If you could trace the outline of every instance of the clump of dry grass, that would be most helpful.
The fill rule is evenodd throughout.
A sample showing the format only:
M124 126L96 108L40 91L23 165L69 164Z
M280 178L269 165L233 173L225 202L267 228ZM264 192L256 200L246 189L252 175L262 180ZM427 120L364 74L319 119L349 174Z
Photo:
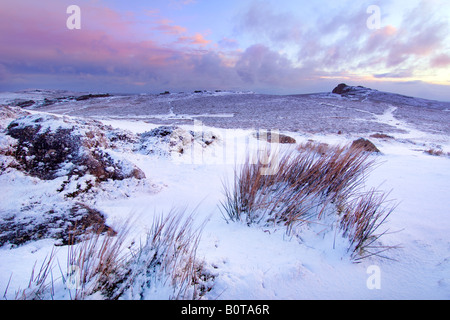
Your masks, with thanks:
M284 153L269 156L270 160L277 163L270 163L271 167L276 168L271 174L264 174L268 162L248 157L242 166L235 169L234 183L231 188L224 183L225 199L221 204L222 213L227 221L242 221L248 224L279 225L284 225L289 234L296 226L321 220L331 207L336 213L338 208L346 208L345 220L352 221L352 217L358 215L361 211L354 202L346 201L362 191L366 175L374 168L375 162L371 157L369 153L360 148L333 146L308 142ZM371 238L372 233L379 227L364 228L369 232L361 237L349 230L356 226L357 231L361 229L364 223L370 224L381 219L376 215L385 216L379 209L381 205L375 198L365 195L360 200L369 200L372 210L368 210L353 224L342 223L341 226L346 235L351 235L351 245L357 245L359 252Z
M367 257L375 255L379 256L384 251L394 248L393 246L384 246L377 243L380 237L384 235L387 231L377 232L380 227L394 210L396 205L387 206L386 202L387 195L374 189L368 192L364 193L360 196L348 201L343 205L343 209L341 213L340 226L344 236L348 238L350 242L349 251L352 250L352 257L357 261Z
M153 291L162 287L171 288L170 299L196 299L204 293L199 286L203 269L202 264L196 260L196 251L198 246L203 225L194 230L194 221L192 213L186 217L183 211L172 210L167 216L156 217L151 228L148 232L146 242L135 252L127 263L127 272L121 284L111 297L115 299L121 297L132 299L145 299Z
M303 221L309 220L308 213L312 207L333 201L341 195L356 189L363 181L363 173L373 165L373 161L368 160L369 155L357 149L353 150L343 147L332 147L321 145L307 144L273 157L271 161L278 161L272 174L263 174L267 166L262 161L256 160L250 161L248 157L242 166L236 169L233 189L224 184L225 200L222 204L222 209L231 221L240 221L245 220L248 224L272 221L276 223L283 222L287 226Z
M67 259L65 268L58 263L61 276L57 279L53 278L54 261L55 251L53 250L49 258L45 259L36 276L33 268L28 288L16 292L16 299L51 299L55 296L54 287L55 281L62 279L62 285L58 282L59 289L63 288L64 292L68 292L68 298L75 300L85 299L94 296L104 299L142 299L148 297L159 296L169 297L173 299L198 299L212 288L214 276L205 269L203 263L197 260L196 253L203 225L194 228L193 214L186 216L182 210L172 210L168 215L156 217L152 226L147 235L146 242L137 249L131 250L132 246L128 246L128 252L124 246L131 230L129 221L117 228L117 232L104 232L100 229L95 232L87 232L84 236L84 241L67 245ZM60 292L56 296L67 296ZM161 295L156 291L162 291Z
M443 156L445 155L444 151L440 150L442 149L437 149L431 148L429 149L424 151L424 153L435 156ZM447 153L447 155L450 155L450 153Z
M69 245L67 257L67 273L62 272L64 282L71 281L77 281L72 286L68 285L69 289L70 298L75 300L82 299L96 292L100 292L106 294L114 289L118 280L123 276L123 267L127 260L127 256L123 251L123 245L130 229L127 222L118 228L119 232L110 232L104 233L102 229L92 232L86 233L84 241L76 245ZM74 290L73 295L70 289Z
M52 249L51 253L45 257L37 274L35 275L36 262L34 266L33 266L28 286L26 289L20 289L16 292L15 297L16 300L34 300L49 299L53 297L53 276L52 267L56 251ZM6 288L4 295L5 298L8 289ZM49 276L52 279L49 282Z

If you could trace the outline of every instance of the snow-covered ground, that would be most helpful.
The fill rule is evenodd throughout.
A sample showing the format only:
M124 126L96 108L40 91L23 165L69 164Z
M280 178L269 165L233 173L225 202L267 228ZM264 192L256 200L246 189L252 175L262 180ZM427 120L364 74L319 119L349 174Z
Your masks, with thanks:
M400 246L385 253L386 258L372 256L354 264L346 252L345 239L336 238L334 232L322 232L317 229L306 230L300 237L288 236L283 228L250 226L237 222L226 222L220 209L220 203L224 198L223 181L232 181L236 163L240 163L250 150L255 150L263 144L254 137L254 130L246 127L242 129L207 126L197 120L193 125L183 124L182 128L196 132L212 132L218 139L206 148L196 144L181 155L167 156L122 149L120 154L145 172L145 182L135 183L128 180L106 183L103 191L87 202L106 215L108 225L115 225L132 217L134 222L131 237L137 241L144 238L156 215L178 207L194 211L197 224L206 221L197 252L197 258L204 261L205 267L214 277L214 287L202 298L212 299L450 299L450 158L446 155L450 150L450 137L443 132L433 133L396 116L397 106L386 107L376 113L363 105L359 114L371 116L360 121L376 122L383 128L393 128L392 132L384 131L395 138L370 138L382 153L374 156L378 164L367 178L366 188L375 187L390 193L389 198L399 204L384 226L390 231L380 239L385 246ZM17 247L4 246L0 248L0 295L11 300L19 289L27 287L33 265L39 266L55 247L57 260L64 263L67 257L66 246L54 247L55 241L49 238L26 243ZM23 207L36 201L46 201L49 207L62 199L55 192L61 180L41 181L16 170L9 170L0 175L0 212L4 218L13 207ZM95 113L95 118L107 125L137 134L149 131L161 125L148 119L116 115L112 117ZM346 144L362 135L356 132L343 134L304 132L282 130L300 143L310 140L332 144ZM232 118L232 112L219 110L214 113L206 110L202 114L176 113L172 109L168 112L155 114L160 119L175 119L177 114L191 120L203 117ZM444 151L444 156L433 156L423 152L434 147ZM339 110L343 105L340 99L333 100L326 98L330 107ZM67 291L57 290L54 298L68 299ZM150 298L167 299L167 296L156 294ZM33 113L48 112L36 108Z

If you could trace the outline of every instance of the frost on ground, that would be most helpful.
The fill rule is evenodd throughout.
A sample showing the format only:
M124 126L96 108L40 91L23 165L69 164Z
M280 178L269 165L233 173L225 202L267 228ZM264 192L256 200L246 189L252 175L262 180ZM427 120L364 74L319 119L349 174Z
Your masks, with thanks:
M272 96L249 93L213 92L123 96L38 90L0 94L0 231L0 294L6 299L75 299L343 299L450 299L450 241L449 237L450 149L448 104L400 96L364 88L342 86L343 92L290 96ZM309 203L308 220L288 205L296 193L282 180L259 180L264 187L254 194L261 202L248 198L240 203L244 218L231 221L221 206L227 198L223 188L234 185L237 170L254 154L267 169L275 169L263 154L269 150L282 154L292 152L301 146L314 146L317 160L336 146L350 146L353 141L372 148L366 158L376 165L361 176L359 193L343 202L342 193L330 196L329 189L306 194L304 203ZM339 226L351 225L349 210L382 200L395 207L379 227L373 240L377 254L354 260L355 231L366 229L364 225L346 233ZM253 220L264 215L264 223L247 223L249 200L253 200ZM327 174L318 169L314 176L318 182ZM294 217L293 228L286 228L289 217ZM374 189L382 191L386 198L377 198ZM284 195L280 189L291 191Z

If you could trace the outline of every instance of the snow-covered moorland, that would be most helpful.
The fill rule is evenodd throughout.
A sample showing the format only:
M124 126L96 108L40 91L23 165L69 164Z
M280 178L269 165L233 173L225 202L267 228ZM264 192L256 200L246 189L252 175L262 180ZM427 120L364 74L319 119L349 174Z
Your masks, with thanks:
M396 299L450 299L450 197L450 149L448 105L358 88L341 93L299 96L267 96L250 93L213 92L137 96L85 95L78 93L34 91L1 94L0 131L0 294L3 299ZM369 198L374 188L382 196L379 209L380 219L371 220L378 228L366 238L369 248L355 251L354 233L344 228L354 216L347 213ZM341 157L355 155L348 146L361 136L372 141L380 152L362 152L358 170L337 193L338 170L328 177L325 170L333 160L330 150ZM305 175L297 174L297 185L278 178L283 171L283 155L294 155L309 150ZM263 175L247 175L247 189L241 189L241 196L233 200L241 168L254 168L267 169ZM239 204L239 219L229 214L233 204ZM322 189L325 180L333 183ZM326 165L314 167L318 160Z

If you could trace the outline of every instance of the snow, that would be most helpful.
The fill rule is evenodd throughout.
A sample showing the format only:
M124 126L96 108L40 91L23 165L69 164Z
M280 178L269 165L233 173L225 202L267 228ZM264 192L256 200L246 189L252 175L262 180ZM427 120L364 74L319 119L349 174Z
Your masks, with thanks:
M244 159L247 152L258 149L264 144L253 137L254 129L230 129L214 127L197 122L192 125L179 125L185 131L212 132L220 138L207 147L195 142L191 150L181 155L165 156L128 151L120 154L143 171L147 178L143 181L128 180L105 183L102 191L88 201L106 215L108 224L115 224L133 217L133 239L138 240L144 238L156 215L174 208L184 208L195 213L196 224L206 222L196 256L205 262L205 267L215 276L213 289L202 298L235 300L251 299L450 299L450 175L450 158L446 156L436 157L422 152L431 144L438 145L445 151L450 150L450 138L443 134L433 134L396 118L396 107L392 106L377 114L371 113L371 121L395 127L395 140L372 139L383 154L374 156L379 164L367 179L366 188L375 187L390 192L389 197L399 204L386 223L389 232L382 237L382 244L401 247L387 251L386 255L389 259L373 256L354 264L345 249L345 240L331 232L324 232L319 228L307 228L297 237L293 235L288 236L283 228L248 226L244 223L226 222L220 210L220 201L224 199L223 181L232 181L235 165ZM11 300L18 289L27 287L33 265L39 266L55 245L55 240L43 239L14 248L0 247L0 295ZM48 207L59 202L61 195L54 194L61 180L41 182L12 169L0 175L1 215L33 201L46 201ZM146 132L160 126L145 119L118 117L100 119L104 124L136 134ZM300 143L312 140L332 144L346 144L360 135L347 135L287 132ZM368 284L372 265L380 269L380 287L373 289ZM159 291L148 293L147 298L166 299L169 295L167 288L161 287ZM61 263L66 261L66 247L57 247L56 259ZM231 112L203 113L215 117L232 117ZM67 290L57 290L55 299L68 299ZM183 119L195 119L203 115L180 114ZM330 106L339 108L342 98L338 97ZM176 117L174 112L159 117ZM223 96L227 94L223 92L212 95ZM21 98L10 94L7 98Z

